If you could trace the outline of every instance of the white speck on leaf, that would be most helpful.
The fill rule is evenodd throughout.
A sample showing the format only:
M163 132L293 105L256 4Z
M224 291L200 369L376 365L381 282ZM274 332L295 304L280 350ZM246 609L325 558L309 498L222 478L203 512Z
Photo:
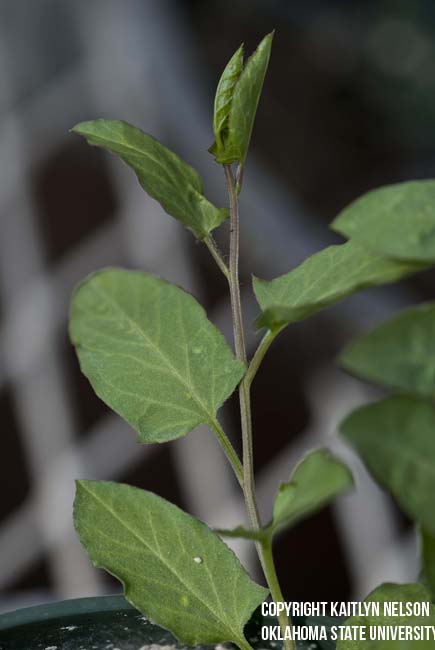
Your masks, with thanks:
M200 564L201 564L203 563L203 559L199 556L197 556L193 558L195 563Z

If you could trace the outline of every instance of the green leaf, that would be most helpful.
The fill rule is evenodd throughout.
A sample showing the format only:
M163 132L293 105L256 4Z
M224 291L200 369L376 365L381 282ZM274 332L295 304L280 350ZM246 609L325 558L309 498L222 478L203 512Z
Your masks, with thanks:
M219 530L218 533L224 536L266 541L281 529L291 527L303 519L316 512L338 496L353 487L354 483L352 474L345 464L336 458L326 449L315 449L304 457L295 469L289 481L281 484L275 498L272 521L265 527L257 532L240 526L232 530Z
M141 442L162 442L183 436L199 424L211 424L215 419L217 410L234 390L244 373L244 366L235 359L223 336L207 318L204 310L192 296L177 287L149 274L119 269L107 269L92 275L79 286L73 297L70 327L71 340L76 347L82 369L99 397L130 423L139 434Z
M421 531L422 559L422 565L424 577L432 595L432 601L435 601L435 534L432 534L423 528Z
M429 533L435 535L435 405L416 397L406 396L395 396L358 409L345 419L340 428L341 432L346 439L357 451L376 480L390 491L407 514L426 528Z
M429 262L435 262L435 181L431 180L404 182L371 191L359 198L342 211L331 225L333 229L347 237L357 239L377 251L398 259Z
M385 583L378 587L364 600L365 604L373 603L376 608L375 603L379 603L379 615L371 612L366 616L355 616L348 619L346 625L366 628L366 634L367 640L337 640L337 650L364 650L368 648L391 649L408 648L414 650L421 648L426 648L424 642L420 641L411 642L402 646L400 642L388 641L376 641L370 642L369 626L398 626L435 625L435 606L431 604L429 616L407 616L403 615L391 616L389 610L384 608L391 607L390 603L398 603L397 608L401 605L404 609L407 605L411 607L413 603L430 603L430 594L424 586L418 583L404 584ZM432 644L426 647L434 647Z
M316 512L339 495L350 489L354 484L352 474L345 464L336 458L326 449L316 449L305 456L295 469L293 474L288 482L282 483L276 496L273 509L273 518L270 526L273 532L293 526L301 520Z
M234 88L243 70L243 43L231 58L224 70L217 87L214 106L213 129L215 138L215 142L209 150L213 154L218 156L220 151L224 150L224 143L228 135L228 123Z
M249 648L243 633L244 626L257 606L264 600L268 592L251 580L232 551L204 524L155 494L125 485L110 482L78 481L75 505L75 525L81 540L94 564L105 569L119 579L124 585L126 598L152 621L170 630L181 643L192 645L232 641L243 648Z
M221 536L225 537L234 538L240 538L255 541L264 541L269 537L267 530L263 528L258 530L250 529L243 526L238 526L233 529L216 529L215 532Z
M435 303L430 303L406 310L346 347L340 358L340 364L346 369L362 378L411 393L431 398L435 398Z
M216 140L210 150L215 156L217 162L227 164L237 161L243 164L247 155L256 113L263 84L269 61L273 36L273 32L264 37L241 71L242 57L243 52L240 48L233 57L224 72L218 87L218 93L216 97L220 108L224 105L224 109L215 120L216 124L220 116L224 118L223 127L215 134ZM221 92L225 88L225 93Z
M263 312L256 321L257 328L266 327L272 330L279 329L287 324L305 319L318 311L335 303L347 296L359 290L395 281L422 269L423 265L397 261L372 252L366 246L350 240L346 244L331 246L306 259L302 264L286 274L270 281L253 278L253 284L256 297Z
M150 135L123 121L98 119L94 121L83 122L75 126L71 131L85 137L89 144L101 147L119 155L124 162L134 170L143 189L161 204L165 211L180 221L201 240L228 217L228 210L218 209L204 197L202 183L196 171Z

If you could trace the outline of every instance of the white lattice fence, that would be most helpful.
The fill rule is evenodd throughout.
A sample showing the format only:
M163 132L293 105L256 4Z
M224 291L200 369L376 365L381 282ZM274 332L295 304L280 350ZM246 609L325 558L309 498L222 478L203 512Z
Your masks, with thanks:
M101 115L127 118L159 136L204 171L205 182L212 195L222 191L222 180L205 152L210 138L203 85L204 71L198 63L176 2L127 0L121 3L114 0L64 2L65 14L61 27L74 32L76 54L65 66L46 77L25 97L17 91L12 52L0 51L0 85L2 97L0 119L0 209L1 219L0 256L0 288L2 305L0 382L12 395L31 485L27 500L0 522L0 587L6 591L41 556L48 557L53 598L103 592L107 587L100 574L92 569L72 530L71 511L75 477L116 478L141 458L155 453L155 447L138 446L127 426L115 415L106 415L80 438L66 378L61 340L65 331L69 296L76 281L101 265L123 263L152 270L198 294L197 271L189 257L190 246L180 226L162 213L159 207L144 195L130 173L113 160L109 161L110 178L118 198L117 213L51 263L47 258L44 237L36 211L31 178L36 168L70 137L67 130L79 119ZM409 579L415 574L414 541L400 538L390 503L372 483L361 466L334 436L336 421L353 405L368 398L364 388L329 367L312 376L305 388L313 415L309 429L271 461L258 477L260 510L267 516L272 494L305 449L327 442L348 458L357 475L359 494L340 501L333 510L356 595L362 595L382 578ZM303 215L289 194L251 158L242 205L243 213L249 215L249 231L243 242L243 263L263 276L285 270L324 243L307 215ZM243 516L243 506L226 471L221 454L209 431L201 429L171 445L174 465L191 511L217 526L238 523ZM333 317L358 331L407 301L407 297L397 290L363 296L336 310ZM0 22L0 49L9 48L11 40L6 30L21 20L30 19L19 5L6 2L0 9L8 19ZM228 301L221 301L210 315L231 340ZM246 564L252 567L253 555L248 545L235 543ZM244 297L249 314L255 315L255 306L246 286ZM12 604L6 595L0 605L7 609ZM258 337L252 334L248 341L252 350ZM49 11L52 1L39 2Z

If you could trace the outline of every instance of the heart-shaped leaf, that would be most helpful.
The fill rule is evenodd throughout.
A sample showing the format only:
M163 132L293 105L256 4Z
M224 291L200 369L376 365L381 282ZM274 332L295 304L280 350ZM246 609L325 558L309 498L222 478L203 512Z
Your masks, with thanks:
M345 438L357 451L376 480L390 491L407 514L426 528L430 534L435 535L435 405L416 397L406 396L395 396L358 409L348 416L340 426L341 433Z
M340 213L333 223L332 228L348 238L356 239L368 245L374 250L398 259L428 262L435 262L435 180L421 180L397 184L370 191L352 203Z
M368 648L400 650L419 650L433 647L433 640L427 647L422 640L408 641L402 646L399 641L381 641L379 631L372 629L373 633L377 640L370 641L370 627L374 628L378 626L382 627L415 626L435 626L435 606L430 604L430 612L429 616L390 615L390 608L392 603L397 603L398 612L401 604L403 608L412 607L413 602L425 604L430 602L430 594L424 586L418 583L402 584L385 583L376 588L365 600L370 613L366 616L355 616L348 619L345 625L365 628L366 640L337 640L337 650L364 650ZM379 607L379 616L375 612L375 607Z
M153 137L124 121L99 119L94 121L83 122L75 126L71 131L85 137L88 143L108 150L120 156L124 162L134 170L141 185L149 195L158 201L166 212L180 221L200 239L207 237L211 231L223 222L228 216L228 209L218 209L205 198L201 181L196 171Z
M218 163L228 164L237 161L243 164L246 159L259 100L269 61L273 35L272 33L265 36L247 62L241 71L243 51L239 48L226 67L219 83L215 103L214 125L215 129L215 142L210 149ZM215 112L217 106L219 113Z
M370 251L367 246L353 241L340 245L331 246L308 258L300 265L288 273L270 281L262 280L254 277L253 284L256 297L263 312L256 321L257 328L265 327L273 331L293 322L299 321L359 290L395 281L422 269L423 265L394 260Z
M82 370L88 378L98 396L130 423L139 434L141 442L161 442L183 436L201 423L210 424L215 420L217 410L237 386L244 372L244 365L235 359L223 336L207 318L204 310L190 294L152 275L119 269L107 269L92 275L79 286L74 295L71 313L70 331L71 339L77 350Z
M340 364L346 369L365 379L408 392L431 398L435 398L435 303L430 303L406 310L380 326L367 335L360 338L346 347L340 358Z
M94 564L105 569L118 578L124 585L126 598L152 621L171 631L181 643L191 645L233 642L241 648L250 649L242 631L252 613L269 593L251 580L232 551L204 524L155 494L125 485L110 482L78 481L75 505L75 525L81 540Z

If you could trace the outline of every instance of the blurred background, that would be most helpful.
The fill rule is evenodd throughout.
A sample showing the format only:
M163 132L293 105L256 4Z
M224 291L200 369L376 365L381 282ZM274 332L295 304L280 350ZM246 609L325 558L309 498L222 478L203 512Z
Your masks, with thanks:
M118 583L91 566L72 529L71 514L75 478L114 479L155 491L214 525L229 527L244 520L243 504L212 433L201 428L181 440L165 445L137 445L135 433L97 399L80 372L67 335L68 304L73 286L90 271L109 264L151 270L191 291L205 306L211 319L231 338L229 303L225 286L206 249L143 193L133 174L116 159L91 147L67 131L78 121L100 117L125 119L152 133L202 172L208 196L220 205L226 204L222 171L209 154L214 89L224 64L242 40L250 52L267 31L277 28L272 58L258 114L242 194L242 286L251 352L259 339L251 326L257 310L251 292L250 273L269 279L285 272L319 249L340 239L327 230L329 221L352 199L367 190L386 183L435 175L435 4L430 0L293 0L36 0L0 0L0 569L0 611L61 598L117 592ZM413 580L419 567L413 529L388 496L380 491L336 434L337 421L354 406L376 395L375 391L336 369L335 357L344 343L405 305L433 297L434 275L428 272L399 285L365 292L303 323L291 326L275 341L253 388L258 497L264 518L269 517L272 495L304 451L325 443L350 462L357 476L358 492L339 501L279 539L275 552L287 600L342 600L363 596L381 580ZM226 429L240 449L236 403L230 401L221 412ZM233 545L254 576L259 572L251 546L242 541ZM228 230L223 227L217 236L224 248Z

